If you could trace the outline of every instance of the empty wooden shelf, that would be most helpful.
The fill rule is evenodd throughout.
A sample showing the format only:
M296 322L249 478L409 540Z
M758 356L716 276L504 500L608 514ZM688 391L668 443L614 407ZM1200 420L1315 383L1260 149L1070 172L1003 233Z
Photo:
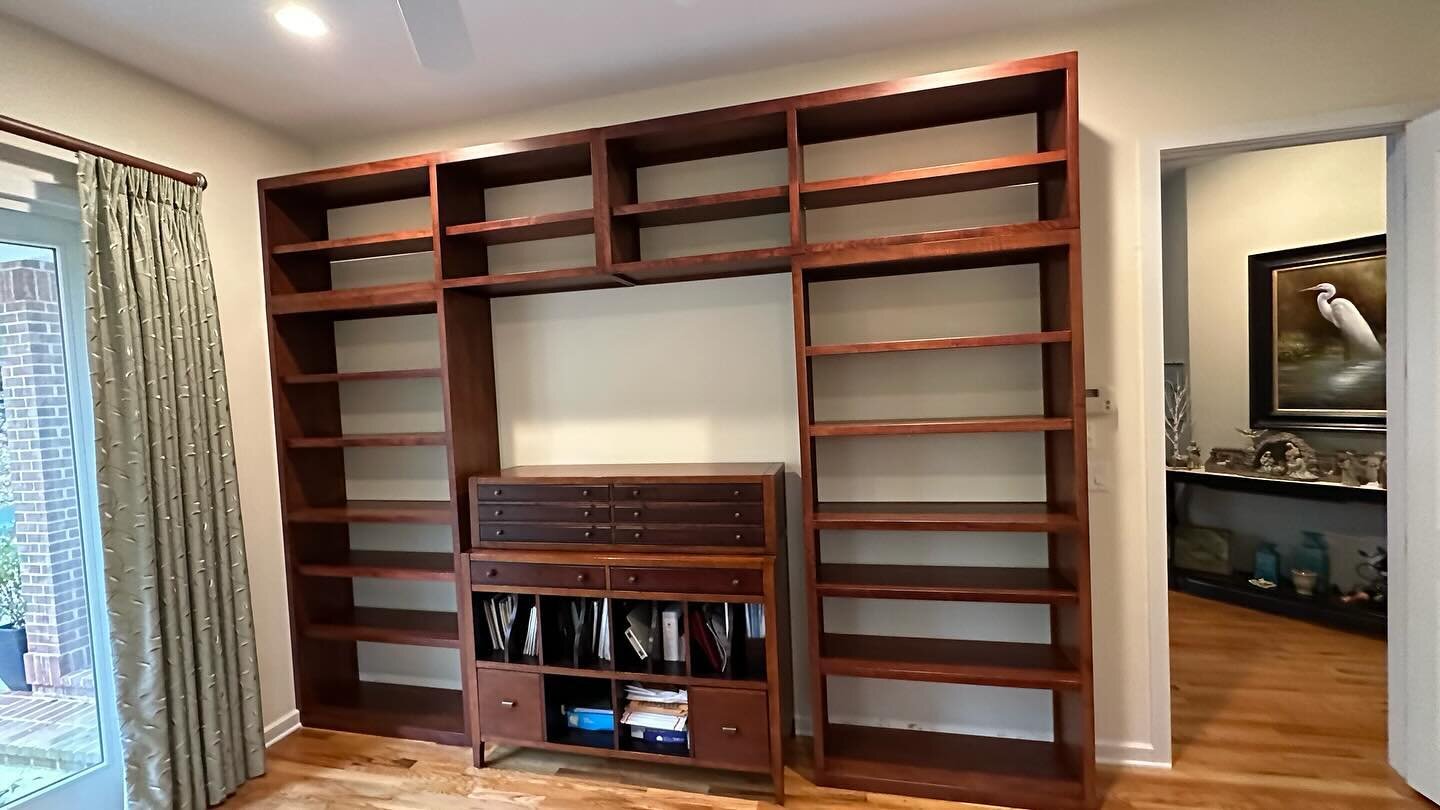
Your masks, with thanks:
M297 691L304 725L472 745L478 765L487 740L642 761L689 762L771 775L782 799L779 730L790 721L780 486L721 464L686 469L570 467L501 469L491 298L788 273L794 314L801 485L815 731L815 780L822 784L1046 809L1095 804L1080 226L1076 55L1066 53L569 132L307 172L259 181L260 214ZM490 648L474 599L491 592L527 600L542 616L566 599L609 597L612 603L669 600L692 606L761 601L774 609L762 672L712 673L694 660L642 667L584 665L542 650L529 658ZM1046 499L1037 503L968 503L962 490L946 503L822 503L816 486L815 443L857 437L945 433L1033 434L1044 446ZM827 421L811 413L811 376L817 359L1004 346L1034 346L1041 356L1043 411L1027 416L942 415ZM944 336L817 345L811 340L809 290L830 281L998 268L1038 273L1040 323L1014 334ZM1055 740L1042 742L846 725L827 715L826 672L1053 690ZM1035 645L825 636L823 603L834 598L1034 603L1051 610L1052 643ZM812 145L1014 116L1033 122L1033 135L998 157L835 178L806 177L805 153ZM1047 534L1048 564L1040 569L847 565L821 560L819 534L827 531L1002 532ZM460 691L363 681L356 645L375 641L450 646L449 618L392 607L356 607L351 579L365 576L454 582ZM1026 220L975 226L941 221L913 231L820 242L807 234L807 215L821 209L1001 188L1034 201ZM685 686L695 695L693 757L614 735L569 731L551 705L556 694L612 702L630 679ZM433 502L348 500L345 470L351 447L444 447L448 499ZM432 315L442 358L437 369L341 372L334 331L341 321ZM342 384L374 380L432 386L439 379L445 419L444 432L346 435L340 417ZM649 167L757 152L786 170L744 189L641 201L641 170ZM737 219L768 216L786 220L772 237L731 251L698 246L693 253L641 235L645 229L681 226L717 234ZM429 229L399 222L388 232L346 238L329 233L333 209L404 200L429 204ZM350 527L361 522L450 526L450 552L351 550ZM494 246L541 240L593 238L594 256L511 274L491 265ZM354 289L342 261L433 250L433 278ZM589 198L512 218L487 207L487 191L566 179Z

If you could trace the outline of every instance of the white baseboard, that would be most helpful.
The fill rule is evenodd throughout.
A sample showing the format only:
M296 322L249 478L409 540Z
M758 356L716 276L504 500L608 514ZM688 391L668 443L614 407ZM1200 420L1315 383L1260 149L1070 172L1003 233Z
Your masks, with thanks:
M264 737L266 748L270 747L294 732L301 728L299 710L292 710L264 728Z
M1171 763L1160 758L1153 744L1132 741L1128 742L1109 742L1101 740L1097 742L1097 761L1102 764L1125 767L1166 768L1171 767ZM809 715L797 715L795 719L795 733L800 736L813 736L813 724ZM849 722L858 722L865 725L890 726L895 725L876 718L847 718ZM968 733L985 733L985 731L952 729L936 729L934 730Z

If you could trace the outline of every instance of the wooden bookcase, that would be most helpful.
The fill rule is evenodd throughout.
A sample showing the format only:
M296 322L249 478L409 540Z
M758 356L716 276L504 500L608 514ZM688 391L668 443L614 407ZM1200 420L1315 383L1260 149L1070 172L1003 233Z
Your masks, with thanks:
M474 677L461 677L461 691L360 682L356 641L457 646L464 668L477 659L468 572L489 553L472 533L470 478L501 475L490 314L492 298L777 273L792 274L804 516L805 573L818 783L1043 808L1095 803L1080 253L1076 54L1066 53L630 123L266 179L259 183L296 677L302 723L465 744L483 738ZM817 421L811 416L815 358L1034 345L1043 357L1044 408L1029 416ZM1036 503L886 503L830 503L819 500L816 444L865 437L1019 432L1043 434L1046 498ZM1015 266L1038 267L1040 328L1004 334L947 336L922 339L812 344L811 291L828 281ZM839 725L828 714L827 679L838 676L1038 689L1053 695L1053 742ZM1044 644L852 637L824 632L824 599L887 599L1029 603L1049 606L1051 640ZM831 565L821 559L821 532L869 530L927 532L1021 532L1047 535L1049 566L1033 569ZM835 178L807 177L806 153L825 144L1019 116L1033 120L1033 141L1013 154ZM1033 215L1010 221L838 239L810 238L806 221L827 209L1022 187L1033 190ZM354 381L440 378L446 415L444 432L346 436L340 430L340 387ZM344 491L347 447L444 446L448 501L351 502ZM337 321L435 313L441 354L439 368L340 373L333 329ZM646 195L647 172L686 161L761 154L782 154L786 175L752 187L686 196ZM359 576L453 581L459 605L456 615L356 608L348 580ZM720 251L656 249L655 233L672 227L728 223L751 217L784 217L789 233L769 244ZM326 215L333 209L418 198L429 204L430 226L330 239ZM348 526L363 521L450 525L454 553L352 551ZM433 278L356 289L331 283L346 267L332 261L432 252ZM524 243L593 237L593 259L522 272L494 271L496 252ZM491 194L527 185L588 179L588 202L512 217L492 204Z

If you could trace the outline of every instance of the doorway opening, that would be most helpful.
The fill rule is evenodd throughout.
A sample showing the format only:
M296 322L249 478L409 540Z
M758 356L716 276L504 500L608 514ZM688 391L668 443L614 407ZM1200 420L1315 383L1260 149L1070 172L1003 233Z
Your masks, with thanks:
M1311 776L1330 774L1340 758L1364 796L1393 797L1387 754L1387 525L1386 385L1387 303L1387 137L1373 134L1280 145L1249 144L1162 154L1160 177L1164 370L1163 397L1164 451L1163 463L1172 755L1177 769L1200 759L1228 771Z

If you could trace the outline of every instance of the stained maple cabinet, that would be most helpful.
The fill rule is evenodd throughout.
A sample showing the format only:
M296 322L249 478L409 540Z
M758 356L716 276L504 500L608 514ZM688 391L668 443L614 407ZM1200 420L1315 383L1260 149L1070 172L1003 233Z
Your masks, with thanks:
M633 742L559 729L552 694L618 704L622 679L705 678L628 659L619 645L609 673L547 664L543 641L533 662L479 640L475 589L515 592L546 626L578 589L634 605L671 597L739 602L780 597L764 561L783 557L769 490L759 481L662 481L599 475L536 482L501 470L491 315L492 298L788 273L795 324L793 348L797 372L804 591L816 782L827 785L1029 807L1085 807L1096 803L1094 760L1076 54L1066 53L591 129L265 179L259 192L296 682L303 724L474 745L480 761L486 736L646 758ZM1029 413L830 419L815 413L816 364L870 362L917 352L982 352L1021 346L1038 353L1043 401ZM942 502L824 500L824 446L870 440L926 442L940 436L1033 437L1043 455L1044 497L992 504L958 491ZM1035 326L977 334L957 320L954 334L896 340L815 340L825 314L811 305L827 284L866 279L885 285L913 275L1013 271L1035 274ZM846 677L1041 691L1052 708L1048 740L862 726L830 716L830 679ZM1049 615L1048 639L1024 643L870 636L827 630L825 603L832 600L1001 603L1040 606ZM924 532L962 543L967 532L1044 535L1047 564L1028 568L858 564L825 559L823 536L842 532ZM758 690L754 676L782 664L774 649L752 655L739 684L694 685L695 717L735 715L739 723L695 730L695 757L727 767L762 770L749 742L765 727L771 776L780 755L773 731L792 719L769 673ZM944 127L1007 121L1028 127L1023 145L1006 152L826 176L814 169L830 146ZM440 380L444 430L347 434L341 426L341 387L376 380L418 385ZM431 315L440 352L433 367L348 371L337 361L336 324ZM443 451L448 497L429 500L363 500L346 497L349 454L428 447ZM912 200L994 193L1024 203L1004 222L950 220L841 239L822 225L831 215ZM373 641L459 650L458 690L362 681L356 648ZM784 173L701 194L651 193L653 172L695 160L773 157ZM351 582L362 577L442 582L455 586L457 611L393 610L356 606ZM772 238L736 249L659 249L653 234L670 229L721 225L751 218L780 223ZM336 209L404 200L429 205L429 220L332 238L327 217ZM365 523L449 527L450 549L375 551L352 546L351 529ZM349 282L346 261L418 254L433 259L426 277L360 287ZM584 190L586 199L518 216L494 204L497 193L558 181ZM496 256L518 244L579 239L584 257L507 273ZM687 565L685 556L725 563Z

